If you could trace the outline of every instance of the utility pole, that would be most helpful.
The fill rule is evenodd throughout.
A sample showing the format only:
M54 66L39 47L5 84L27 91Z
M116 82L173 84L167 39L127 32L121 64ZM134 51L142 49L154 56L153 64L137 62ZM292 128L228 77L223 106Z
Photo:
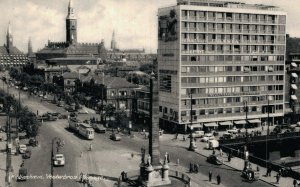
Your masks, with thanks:
M9 113L10 112L8 109L7 118L6 130L7 138L7 147L6 154L7 152L6 159L6 183L8 187L11 187L11 173L13 170L11 160L11 151L12 147L11 138L11 119Z
M189 149L190 151L194 151L198 148L197 147L195 143L194 138L192 131L193 117L192 111L193 111L192 101L193 99L192 94L193 94L191 90L190 93L190 108L191 106L190 111L190 142Z

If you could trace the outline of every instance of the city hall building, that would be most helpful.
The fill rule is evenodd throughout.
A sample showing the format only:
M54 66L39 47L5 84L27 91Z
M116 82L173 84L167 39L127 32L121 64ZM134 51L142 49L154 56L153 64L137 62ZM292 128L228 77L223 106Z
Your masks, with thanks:
M250 4L222 1L196 0L178 0L177 5L158 9L158 56L160 119L161 127L171 130L187 130L190 125L206 128L229 128L233 126L240 127L265 124L269 114L270 124L282 123L284 114L285 74L286 27L286 13L273 6Z

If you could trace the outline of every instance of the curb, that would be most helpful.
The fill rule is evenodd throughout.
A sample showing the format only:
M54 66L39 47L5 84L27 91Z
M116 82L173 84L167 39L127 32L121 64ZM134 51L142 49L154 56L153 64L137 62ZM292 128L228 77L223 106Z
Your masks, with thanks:
M270 182L264 180L260 178L259 179L259 180L273 186L277 186L276 187L278 186ZM226 166L239 171L240 172L242 171L240 170L235 168L223 162L224 166L225 164ZM196 151L194 151L195 153L202 156L207 158L207 156Z

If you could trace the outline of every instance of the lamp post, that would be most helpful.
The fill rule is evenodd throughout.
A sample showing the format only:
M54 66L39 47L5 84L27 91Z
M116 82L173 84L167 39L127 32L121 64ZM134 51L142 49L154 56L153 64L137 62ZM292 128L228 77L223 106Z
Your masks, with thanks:
M268 124L267 131L267 136L269 136L269 132L270 120L270 115L269 117L270 113L269 115L270 111L270 108L269 103L270 99L268 93L267 96L267 111L268 117L267 126Z
M245 127L246 133L246 137L248 140L248 132L247 127L248 129L247 125L248 127L248 108L247 101L243 101L244 107L244 111L246 115L245 118L246 122Z
M191 106L190 111L190 131L191 129L190 134L190 142L189 149L190 151L194 151L198 148L197 147L195 144L194 137L192 131L193 116L192 111L193 111L192 100L192 90L190 93L190 106L191 104L190 108Z

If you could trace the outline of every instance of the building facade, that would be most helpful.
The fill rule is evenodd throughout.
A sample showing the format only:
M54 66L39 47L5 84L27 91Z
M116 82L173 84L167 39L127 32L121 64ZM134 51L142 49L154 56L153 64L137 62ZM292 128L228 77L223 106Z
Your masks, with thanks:
M274 6L260 5L253 5L241 3L220 1L194 0L186 1L178 0L177 5L159 9L158 18L158 64L161 125L165 128L179 128L185 131L189 125L194 125L206 127L215 127L223 125L243 125L251 123L259 124L266 121L268 110L273 123L280 123L284 114L285 74L286 13ZM246 111L248 119L246 122Z

